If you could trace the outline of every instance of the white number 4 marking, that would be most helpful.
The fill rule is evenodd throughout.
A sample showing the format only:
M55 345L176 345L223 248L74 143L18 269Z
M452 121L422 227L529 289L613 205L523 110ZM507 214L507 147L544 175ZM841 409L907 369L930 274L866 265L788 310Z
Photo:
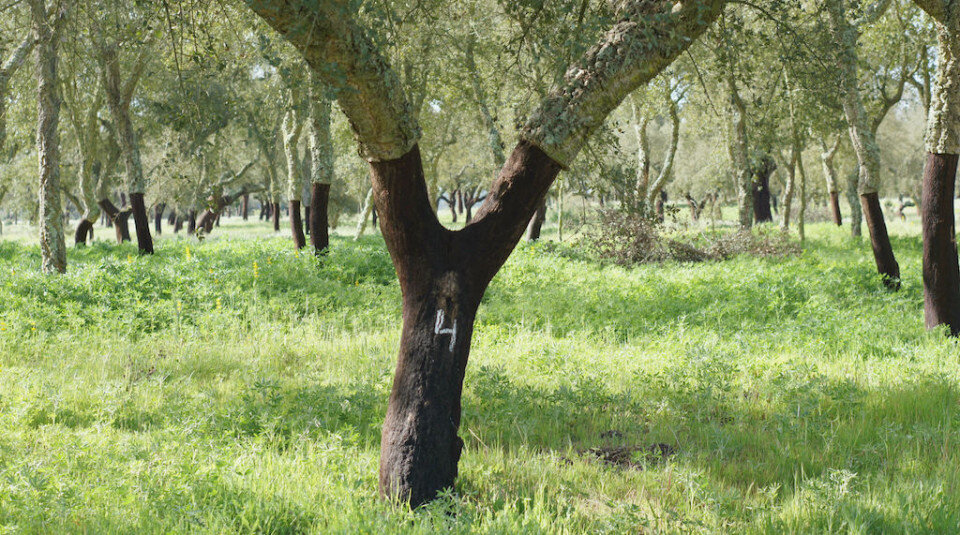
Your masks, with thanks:
M455 346L457 335L457 322L455 318L453 321L452 327L446 329L442 328L445 321L445 314L443 310L438 310L435 325L435 334L439 335L446 334L452 335L449 345L449 351L453 352Z

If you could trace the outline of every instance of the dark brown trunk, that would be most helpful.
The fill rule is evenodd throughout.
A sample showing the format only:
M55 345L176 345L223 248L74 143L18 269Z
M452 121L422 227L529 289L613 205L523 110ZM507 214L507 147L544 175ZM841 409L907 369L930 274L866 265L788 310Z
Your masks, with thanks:
M160 203L155 208L155 233L159 236L162 232L162 221L165 204Z
M121 202L121 207L126 207L128 203L127 202L127 198L125 193L121 192L120 194Z
M176 219L174 223L174 234L178 233L182 230L183 226L183 218L182 214L176 216Z
M378 223L378 213L376 208L374 207L371 211L371 222L374 227L376 227Z
M298 249L304 248L306 243L303 228L303 223L301 217L301 202L298 200L290 200L289 205L290 223L294 245Z
M831 192L829 200L833 222L838 226L842 226L842 219L839 202L839 196L838 192Z
M460 231L449 231L438 223L428 198L418 147L397 160L370 163L376 203L381 215L381 230L396 269L403 296L403 324L398 362L382 433L380 467L380 490L383 495L409 501L414 507L435 498L438 492L453 485L463 444L458 435L461 416L461 394L476 311L487 285L509 256L561 167L531 144L520 142L471 225Z
M249 211L249 194L245 194L242 196L241 207L241 214L244 221L248 221Z
M131 209L120 210L108 199L102 199L97 203L115 230L117 240L118 244L131 240L128 221L131 214Z
M958 161L958 154L929 154L923 178L921 202L923 246L924 315L927 329L946 324L952 336L957 336L960 331L960 268L958 264L953 199Z
M197 229L197 213L195 209L191 209L188 213L187 224L187 234L194 234Z
M310 204L304 205L304 233L308 236L311 232L311 208Z
M659 222L663 223L665 219L665 203L668 199L666 191L662 190L660 194L655 203L655 213L656 217Z
M540 239L543 224L545 220L546 210L546 199L544 198L537 208L528 226L528 241L533 242Z
M143 193L131 193L130 197L132 212L138 243L138 247L140 254L153 254L154 250L152 238L149 226L149 218L145 206Z
M175 225L176 222L178 218L176 209L171 209L168 215L167 221L169 226L170 225Z
M222 215L222 211L218 211L215 218L215 223L214 223L217 228L218 226L219 228Z
M85 245L88 234L92 242L93 224L86 219L81 219L77 227L75 234L75 245L79 246L81 245Z
M452 219L452 223L456 223L458 220L458 213L457 209L458 197L459 191L454 191L451 196L450 203L450 208Z
M317 255L323 254L329 247L328 207L330 184L314 183L312 189L309 225L310 225L310 241Z
M271 215L273 224L273 228L275 232L280 232L280 207L279 202L274 202L271 206Z
M868 228L878 272L881 276L885 285L892 290L897 290L900 286L900 275L899 266L894 255L877 193L861 194L860 198L865 220Z
M768 222L772 222L773 218L771 210L771 196L769 186L769 177L777 167L772 158L764 157L761 161L759 168L756 169L752 188L755 219L756 223Z

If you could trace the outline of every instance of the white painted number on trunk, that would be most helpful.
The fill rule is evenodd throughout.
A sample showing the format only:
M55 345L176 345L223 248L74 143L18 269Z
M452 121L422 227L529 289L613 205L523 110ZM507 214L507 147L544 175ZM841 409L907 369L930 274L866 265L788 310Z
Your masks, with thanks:
M452 327L444 329L445 315L444 310L438 310L435 325L435 334L441 335L446 334L452 335L449 346L449 350L453 352L455 346L457 335L457 323L456 319L453 320Z

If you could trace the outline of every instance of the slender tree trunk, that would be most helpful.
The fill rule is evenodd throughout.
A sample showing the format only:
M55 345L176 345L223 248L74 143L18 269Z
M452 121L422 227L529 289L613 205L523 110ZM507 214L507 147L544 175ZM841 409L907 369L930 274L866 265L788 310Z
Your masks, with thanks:
M806 188L806 177L803 162L803 156L802 151L797 154L797 171L799 175L799 207L797 223L799 238L801 242L805 240L805 218L807 205Z
M60 100L58 89L59 32L62 18L59 13L48 14L44 0L30 0L33 27L37 40L38 117L37 146L39 169L39 211L38 215L40 230L41 268L44 273L66 273L66 249L62 219L60 175L60 137L59 130Z
M831 26L841 48L839 73L843 90L843 107L849 130L851 142L858 159L860 174L857 189L869 232L877 268L887 288L899 289L899 269L886 228L878 195L880 180L880 154L874 133L869 124L858 85L857 72L857 30L847 21L843 2L839 0L828 2Z
M155 233L159 236L162 232L162 227L163 213L166 205L162 203L155 206L154 211L155 209L155 222Z
M847 177L847 185L846 190L848 203L851 211L850 217L851 223L851 237L858 238L862 236L861 226L863 216L860 203L859 196L857 192L857 186L859 179L859 167L857 164L854 169Z
M306 244L303 229L303 222L301 218L301 201L297 200L290 200L289 203L290 223L294 244L297 249L301 249L304 248Z
M274 202L271 209L271 213L274 232L280 232L280 206L279 202Z
M828 148L825 143L821 142L824 150L821 153L821 161L827 189L829 197L829 205L833 223L838 226L842 226L842 219L839 201L839 190L838 192L836 169L834 163L835 155L840 143L840 136L838 135L832 146Z
M314 182L312 186L310 227L311 225L310 240L312 245L318 255L323 254L329 247L328 210L328 204L330 188L330 184L318 183Z
M102 46L100 57L103 71L108 104L113 116L119 144L122 152L126 174L126 184L130 197L130 202L138 243L138 248L141 254L153 254L154 250L144 198L145 185L139 145L130 115L130 100L132 96L132 87L121 87L117 47L111 44Z
M373 199L373 189L371 188L366 195L362 210L361 211L355 235L354 240L359 240L364 233L370 216L373 209L374 202Z
M787 167L787 178L783 194L781 222L781 229L785 231L789 229L791 218L792 206L796 182L796 172L797 162L799 155L799 149L795 143L791 150L790 160Z
M249 194L244 194L242 198L241 211L243 221L248 221L249 211L250 198Z
M192 209L188 211L187 228L187 233L191 235L195 234L197 230L197 213L196 209Z

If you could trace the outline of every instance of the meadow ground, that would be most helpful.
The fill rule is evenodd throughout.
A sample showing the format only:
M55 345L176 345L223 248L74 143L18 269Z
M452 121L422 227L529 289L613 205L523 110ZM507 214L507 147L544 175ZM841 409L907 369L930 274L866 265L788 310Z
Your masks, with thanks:
M69 252L69 274L52 278L38 274L39 249L15 226L0 243L0 533L638 533L955 533L960 525L960 346L923 326L918 228L915 222L891 225L905 281L899 294L885 291L876 276L867 240L852 242L845 228L811 225L803 255L782 259L741 257L720 263L649 265L630 269L599 264L567 246L522 244L493 282L480 310L465 386L461 472L455 491L415 513L380 501L376 492L379 431L387 400L399 334L399 291L387 253L376 234L357 242L335 235L330 255L321 261L293 251L287 235L273 236L261 224L230 222L205 242L165 235L153 257L137 257L135 245L97 244ZM589 450L624 453L620 464L604 462Z

